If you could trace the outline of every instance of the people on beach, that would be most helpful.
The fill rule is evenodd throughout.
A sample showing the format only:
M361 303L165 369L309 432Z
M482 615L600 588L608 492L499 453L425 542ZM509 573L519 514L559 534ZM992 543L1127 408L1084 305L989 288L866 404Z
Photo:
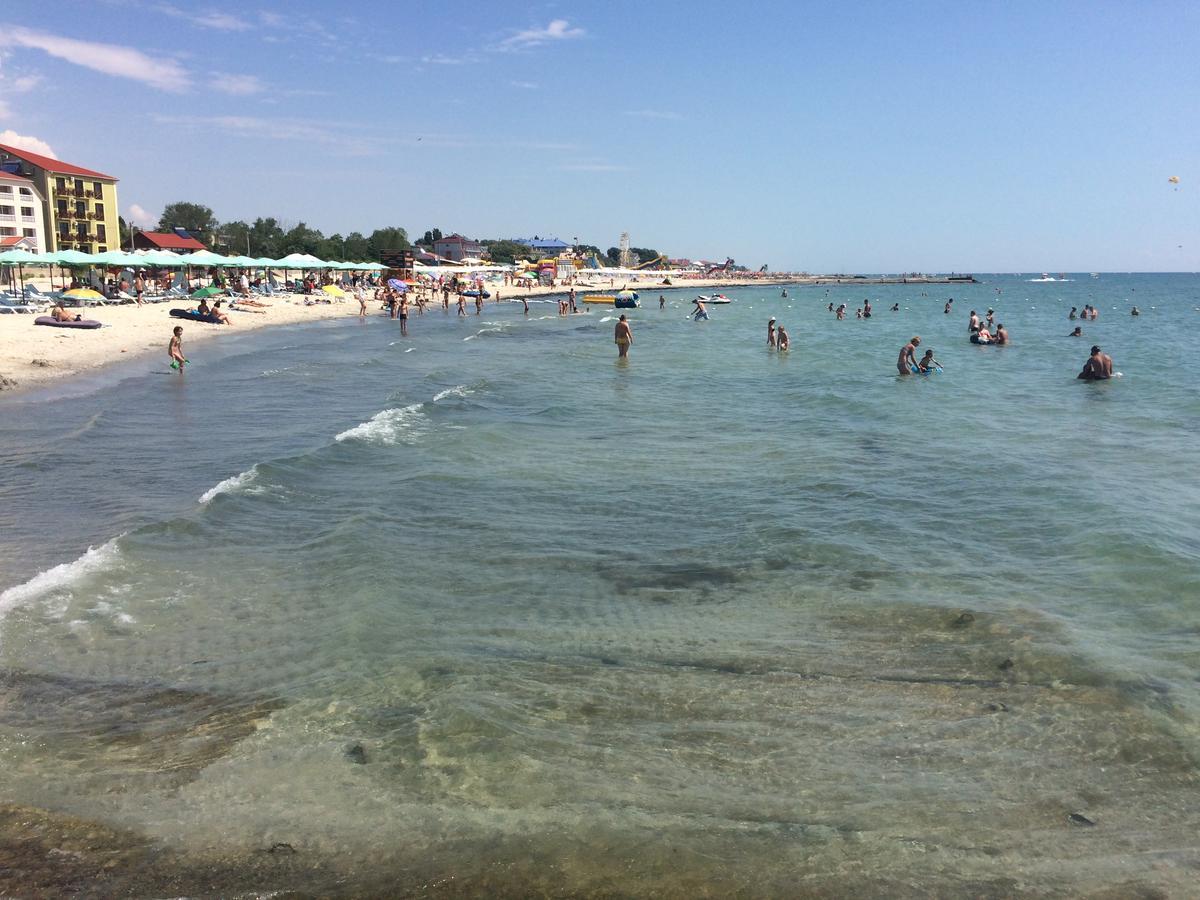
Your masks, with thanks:
M173 335L169 342L168 348L168 352L172 368L178 369L179 373L183 374L185 364L188 362L183 353L182 340L183 329L181 325L173 327Z
M134 286L135 288L135 301L138 306L143 306L143 298L146 286L146 282L144 270L139 270L135 278Z
M77 321L80 317L78 315L70 313L63 307L61 299L55 301L49 315L56 321L63 322Z
M231 319L225 311L221 309L222 301L218 300L214 304L208 315L217 322L221 324L232 325Z
M367 300L366 293L361 283L355 287L354 294L360 305L359 318L365 318L367 311Z
M790 350L790 338L786 330L781 323L777 328L777 342L778 350L782 352Z
M1076 379L1083 380L1106 380L1113 377L1113 365L1111 357L1103 353L1099 346L1094 345L1091 349L1091 354Z
M900 375L906 376L912 373L918 369L915 357L915 351L921 342L920 336L913 336L905 346L901 348L897 364Z
M775 327L776 319L773 317L769 319L767 333L767 344L768 348L774 348L776 345L776 338Z
M633 336L632 331L625 314L621 314L615 327L614 336L614 341L618 347L619 358L627 358L629 349L633 342Z

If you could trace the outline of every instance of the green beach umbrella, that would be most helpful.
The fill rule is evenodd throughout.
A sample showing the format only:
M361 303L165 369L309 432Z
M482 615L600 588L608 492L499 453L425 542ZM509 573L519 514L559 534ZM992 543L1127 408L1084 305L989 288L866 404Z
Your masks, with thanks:
M224 291L219 288L211 286L198 289L189 296L194 299L200 299L223 295Z
M182 260L183 264L189 266L201 266L205 267L214 266L223 266L228 265L228 258L207 250L202 250L183 257Z
M155 250L139 255L141 265L163 268L181 268L187 265L187 257L167 250Z

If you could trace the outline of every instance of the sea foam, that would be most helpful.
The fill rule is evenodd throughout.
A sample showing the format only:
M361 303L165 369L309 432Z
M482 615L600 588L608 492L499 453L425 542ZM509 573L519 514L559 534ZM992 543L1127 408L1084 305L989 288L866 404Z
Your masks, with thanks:
M225 479L215 485L200 496L198 502L203 505L207 503L219 494L236 492L243 489L253 481L257 474L257 466L253 466L248 470Z
M120 559L120 551L117 545L118 537L97 548L90 547L84 554L71 562L60 564L37 574L25 583L9 588L0 593L0 617L16 606L55 591L66 588L88 575L111 567Z
M336 435L335 440L340 443L351 440L388 445L396 443L405 433L417 430L427 420L421 410L423 404L414 404L409 406L384 410L367 421Z

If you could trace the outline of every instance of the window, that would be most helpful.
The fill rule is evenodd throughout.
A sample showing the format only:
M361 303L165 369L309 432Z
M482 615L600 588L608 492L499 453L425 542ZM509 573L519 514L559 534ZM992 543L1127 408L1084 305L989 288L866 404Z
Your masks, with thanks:
M86 216L86 203L83 201L76 201L75 206L75 212L76 216Z
M61 191L66 189L66 179L62 177L58 177L55 179L56 183L56 190Z
M87 234L87 225L84 223L76 223L76 234L79 239L85 239Z
M16 232L15 228L4 226L0 226L0 235L5 236L15 236Z
M21 206L21 215L26 218L32 218L34 214L34 209L30 206Z
M97 218L100 219L104 218L104 207L102 203L96 203L94 206L95 213Z
M12 187L9 185L0 185L0 194L4 194L11 195L12 191Z
M98 253L103 253L107 252L107 247L105 246L100 246L96 249Z
M22 186L19 190L19 194L23 197L32 197L33 195L30 189Z
M62 216L68 213L68 209L67 201L64 199L58 199L56 203L58 216Z
M106 226L103 224L98 224L96 227L96 236L98 240L102 241L106 241Z
M23 228L23 236L32 238L36 236L36 230L31 228Z
M0 215L8 215L10 216L14 214L14 207L10 205L0 205Z
M69 224L63 220L58 223L58 228L60 236L67 237L69 233Z
M74 188L77 194L82 194L84 190L83 182L82 179L74 179Z

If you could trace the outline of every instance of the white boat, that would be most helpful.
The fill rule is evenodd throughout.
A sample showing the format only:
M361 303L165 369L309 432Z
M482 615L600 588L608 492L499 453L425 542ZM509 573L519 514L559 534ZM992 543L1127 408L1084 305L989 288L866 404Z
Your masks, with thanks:
M715 305L728 304L734 301L722 294L718 294L716 295L699 295L696 299L705 303Z

